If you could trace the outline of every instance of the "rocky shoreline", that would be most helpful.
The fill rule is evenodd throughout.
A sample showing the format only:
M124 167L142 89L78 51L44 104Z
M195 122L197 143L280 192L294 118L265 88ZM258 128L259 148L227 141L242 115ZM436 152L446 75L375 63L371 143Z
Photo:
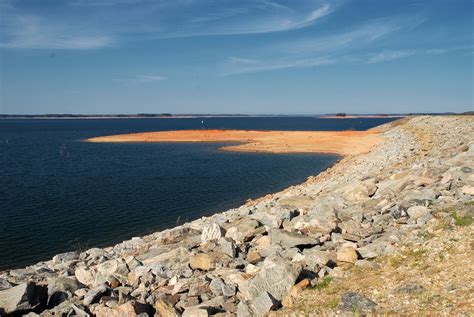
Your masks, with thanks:
M425 117L406 118L378 127L383 142L366 154L345 157L333 167L302 184L248 203L244 206L197 220L178 227L127 241L104 249L94 248L81 252L70 252L57 255L51 260L20 269L0 272L0 315L63 316L262 316L280 311L284 315L314 312L294 305L305 301L307 289L319 288L331 278L344 278L354 267L367 272L376 267L378 259L397 253L423 230L431 230L443 222L450 231L441 231L440 237L462 225L466 237L472 240L472 217L474 213L474 118L470 116ZM376 300L358 292L347 291L333 305L321 308L317 314L372 313L387 313L387 307L378 305ZM473 298L466 303L464 294L472 290L473 270L467 267L463 276L468 286L460 289L457 297L464 300L463 305L448 307L445 313L472 313ZM398 285L409 292L418 290L417 286ZM472 248L466 255L472 267Z

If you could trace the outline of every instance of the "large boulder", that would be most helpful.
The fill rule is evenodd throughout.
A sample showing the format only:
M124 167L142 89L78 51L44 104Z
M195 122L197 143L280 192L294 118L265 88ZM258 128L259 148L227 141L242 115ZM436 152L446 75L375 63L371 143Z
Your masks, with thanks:
M102 263L97 266L97 271L104 276L113 276L111 275L127 276L130 271L129 270L125 261L124 259L118 258L119 259L115 259L107 261Z
M303 257L301 261L303 261L307 268L308 268L313 271L317 271L321 268L327 265L330 260L330 257L328 251L323 251L316 248L310 248L312 249L307 249L303 250Z
M80 288L80 284L75 277L58 277L56 278L52 278L48 280L48 307L51 308L59 304L64 301L71 296L76 290Z
M74 273L77 280L81 283L88 286L92 286L94 284L95 280L95 272L90 269L88 269L84 267L77 267Z
M341 189L343 198L348 201L353 202L357 202L365 200L374 195L377 190L376 180L372 178L359 183L351 184Z
M291 263L281 259L275 258L266 258L263 262L262 267L254 278L249 281L243 295L249 300L256 298L264 292L267 292L274 298L281 301L283 297L287 295L289 291L294 284L301 270L300 265L292 265Z
M46 287L39 286L32 282L27 283L23 283L16 286L0 292L0 315L13 313L18 314L25 313L46 305L47 295Z
M354 264L357 260L358 256L356 251L354 247L349 246L345 246L343 247L337 251L337 261L340 262L345 262Z
M105 285L101 285L96 287L95 288L88 291L84 298L83 303L87 306L93 303L98 302L101 297L107 292L107 288Z
M408 215L415 221L419 224L424 224L424 223L432 218L431 212L430 211L427 207L423 206L413 206L407 209L407 211Z
M63 253L55 255L52 259L53 264L63 264L71 262L78 259L79 257L79 253L77 252L65 252L67 253Z
M164 269L178 269L186 267L189 260L190 253L187 249L183 247L178 246L170 250L168 249L162 249L160 248L152 249L148 252L137 257L145 266L152 267L160 266Z
M290 248L298 246L313 246L320 243L318 239L301 234L294 232L288 232L284 230L278 229L271 229L269 234L272 244L278 244L285 248Z
M234 240L235 242L240 243L248 241L252 239L257 233L259 225L260 226L259 222L253 219L245 218L240 219L229 224L227 224L227 228L225 236Z
M297 216L291 220L289 225L285 228L291 229L295 229L305 233L313 233L327 234L331 232L336 229L338 221L336 214L336 210L340 208L340 202L327 202L313 205L306 215Z
M291 220L293 213L289 210L281 206L277 206L267 209L259 210L250 216L251 218L256 220L262 224L270 228L280 228L284 220Z
M253 317L254 316L260 317L264 316L270 311L278 306L278 302L267 292L262 292L259 296L249 302L249 308L251 309Z
M178 227L164 232L162 238L162 243L166 245L178 243L179 242L194 235L198 235L202 234L198 231L187 227Z

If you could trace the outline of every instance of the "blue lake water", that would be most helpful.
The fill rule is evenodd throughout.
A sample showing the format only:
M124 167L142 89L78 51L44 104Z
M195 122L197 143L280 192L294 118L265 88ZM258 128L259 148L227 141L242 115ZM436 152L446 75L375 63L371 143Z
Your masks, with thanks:
M216 151L223 144L209 143L167 143L104 144L81 142L87 137L145 131L196 129L201 128L201 118L184 119L150 119L0 120L0 269L22 266L50 258L57 253L113 244L132 237L171 227L184 222L241 205L249 198L255 198L303 182L308 176L317 174L336 162L338 157L334 155L233 153ZM206 128L273 130L364 130L394 120L389 118L375 119L321 119L309 117L279 117L253 118L204 118Z

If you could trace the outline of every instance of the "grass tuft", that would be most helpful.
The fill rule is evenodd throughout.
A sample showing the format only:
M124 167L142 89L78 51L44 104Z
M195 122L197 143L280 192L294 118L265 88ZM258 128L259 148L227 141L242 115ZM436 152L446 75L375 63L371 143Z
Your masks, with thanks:
M313 289L315 289L319 290L327 288L332 280L332 278L328 276L327 276L323 278L322 282L319 283L313 286Z
M451 216L454 220L456 225L459 226L467 226L471 225L473 221L472 217L468 216L462 216L464 217L459 216L456 212L452 212L451 215Z

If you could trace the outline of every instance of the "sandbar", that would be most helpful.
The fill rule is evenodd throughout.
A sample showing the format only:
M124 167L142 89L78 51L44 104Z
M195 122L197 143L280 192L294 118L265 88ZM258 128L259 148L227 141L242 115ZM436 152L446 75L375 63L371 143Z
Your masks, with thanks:
M320 115L322 116L318 116L318 118L325 119L347 119L366 118L402 118L406 116L401 115L347 115L343 116L331 115Z
M87 142L102 143L129 142L209 142L238 143L221 147L220 150L228 151L249 152L286 153L326 153L342 155L342 156L355 155L367 152L373 147L377 145L380 141L378 130L358 131L265 131L243 130L180 130L176 131L168 131L137 133L106 136L91 138L86 140Z

